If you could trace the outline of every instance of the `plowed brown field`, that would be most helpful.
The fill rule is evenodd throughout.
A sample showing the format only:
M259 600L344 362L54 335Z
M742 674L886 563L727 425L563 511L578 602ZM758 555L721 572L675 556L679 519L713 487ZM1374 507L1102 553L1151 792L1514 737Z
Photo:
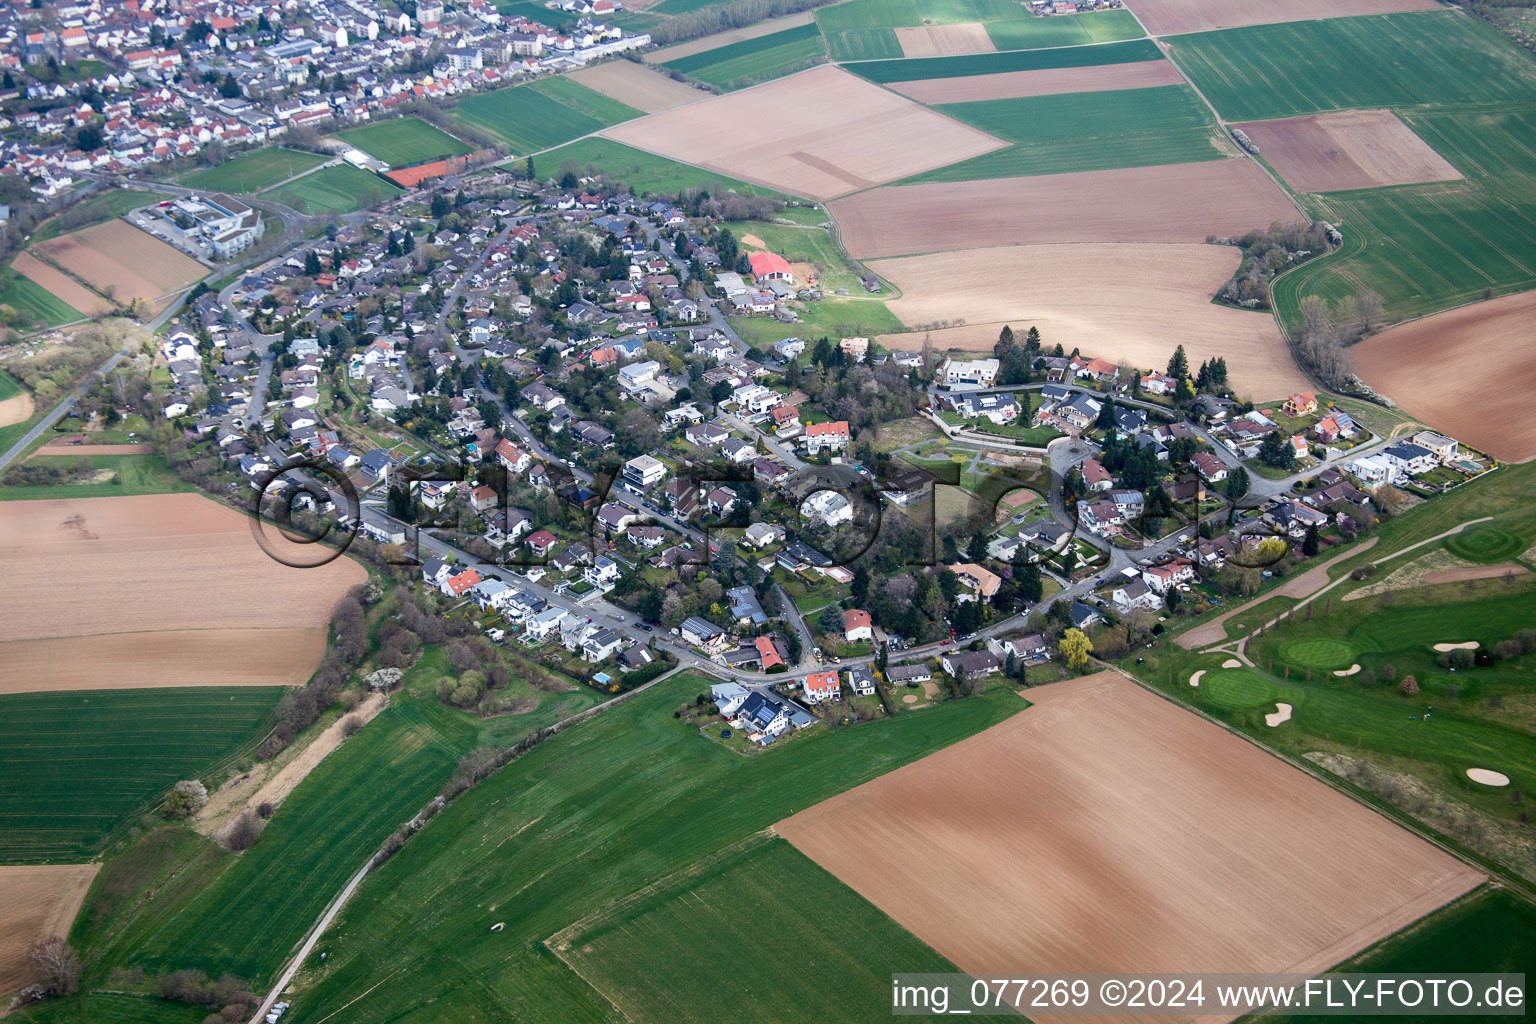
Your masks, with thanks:
M84 315L91 316L112 311L114 307L112 303L55 268L38 259L27 251L16 254L11 267Z
M914 27L896 27L895 32L905 57L909 58L994 52L996 48L983 25L978 22Z
M918 173L1000 148L1006 143L828 64L778 80L609 128L600 134L620 142L795 195L824 199Z
M124 220L118 219L40 243L36 246L56 263L103 292L112 294L118 302L125 303L138 298L152 300L191 285L209 272L202 264Z
M647 63L661 63L719 48L728 45L811 23L813 16L811 12L807 11L759 23L749 27L722 32L647 52L641 58Z
M604 95L647 113L652 113L707 99L710 94L674 80L664 74L632 61L618 59L587 67L571 73L571 78Z
M1134 89L1183 84L1184 79L1169 61L1155 60L1132 63L1087 67L1031 70L893 83L890 88L922 103L939 104L1025 97L1065 93Z
M130 497L7 502L0 505L0 558L6 566L0 588L0 691L303 681L322 656L329 613L346 589L366 577L363 568L345 557L317 569L294 569L274 561L255 543L247 517L192 493Z
M1436 9L1439 5L1432 0L1241 0L1127 0L1128 5L1152 35L1171 35L1250 25L1419 10Z
M1422 140L1390 110L1361 110L1249 123L1238 125L1251 137L1267 161L1291 187L1299 191L1320 192L1461 179L1462 175Z
M9 994L33 981L27 961L27 949L32 943L56 936L66 938L92 881L102 865L98 864L0 866L0 994Z
M1061 242L1201 242L1209 235L1230 236L1300 216L1292 203L1255 162L1244 158L1197 163L964 182L881 187L833 202L829 207L842 229L844 243L857 258L875 258L956 249Z
M31 394L22 393L0 401L0 427L10 426L19 423L23 423L30 419L36 409Z
M778 832L966 972L1097 972L1312 972L1326 969L1480 884L1485 876L1378 814L1245 740L1112 672L1028 690L1033 706L985 732L792 816L775 826ZM1088 1019L1029 1011L1031 1020L1072 1022Z
M1536 292L1525 292L1451 310L1395 327L1362 342L1352 348L1357 374L1374 388L1394 399L1404 410L1441 431L1501 459L1518 463L1536 456L1536 373L1536 345L1532 345L1532 324L1536 322Z
M1213 304L1210 299L1236 269L1241 256L1237 248L1202 244L1104 243L1043 245L964 250L876 261L870 267L902 290L902 296L887 305L908 326L964 317L967 326L929 333L936 347L990 352L1004 323L1017 332L1036 325L1049 344L1144 368L1165 365L1175 336L1195 363L1220 355L1226 357L1233 386L1239 394L1262 400L1306 389L1307 383L1294 364L1272 316ZM900 345L894 336L883 340L889 346Z

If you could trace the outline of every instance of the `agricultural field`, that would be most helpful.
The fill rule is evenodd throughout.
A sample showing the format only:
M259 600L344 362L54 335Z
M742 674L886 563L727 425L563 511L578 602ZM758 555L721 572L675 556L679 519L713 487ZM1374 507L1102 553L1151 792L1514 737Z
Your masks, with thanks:
M904 57L930 57L989 52L996 50L985 26L975 22L969 23L898 28L894 30Z
M35 409L32 397L18 381L6 372L0 369L0 428L8 427L28 421L34 413Z
M27 948L31 943L67 934L91 883L99 868L99 864L55 865L0 866L0 997L5 997L32 981L32 971L27 961Z
M886 302L873 298L826 296L820 301L804 304L798 321L787 323L768 317L731 317L730 324L750 346L765 348L780 340L790 337L853 336L876 337L903 331L905 326L891 311ZM920 346L920 339L913 338L910 345L904 342L900 347Z
M83 463L89 467L78 472L80 481L55 486L0 483L0 501L131 496L189 491L194 488L177 478L161 456L144 453L122 454L43 454L28 458L27 465L51 467L64 471L74 471Z
M164 200L164 194L136 189L111 189L95 193L63 213L42 223L30 236L33 243L41 242L72 230L120 217L134 209Z
M209 268L126 221L118 219L40 243L34 246L54 263L85 281L98 291L122 303L137 299L154 300L187 287L207 275Z
M636 195L661 194L674 196L688 188L699 188L713 192L737 192L744 195L781 196L777 191L657 155L603 137L587 137L539 155L536 166L540 174L556 172L569 158L583 174L588 167L628 186Z
M1236 125L1248 134L1264 158L1294 190L1305 192L1325 192L1453 180L1463 177L1389 110L1366 110L1307 116Z
M1014 72L1090 67L1161 60L1162 56L1155 43L1142 39L1090 47L1068 47L1031 51L1016 51L914 60L883 60L852 64L847 70L873 82L884 84L946 78L958 78Z
M795 194L821 200L1002 147L1003 142L830 66L821 68L609 129L603 135L677 159ZM737 129L740 124L760 125L761 131L745 134ZM798 109L796 118L782 117L783 109Z
M1249 0L1241 5L1215 0L1131 0L1130 7L1153 34L1165 36L1252 25L1410 11L1438 9L1433 0L1292 0Z
M286 205L301 213L318 216L348 213L379 204L399 194L401 189L371 172L346 164L336 166L322 169L290 183L271 190L262 197Z
M1253 161L1233 159L1187 164L948 183L890 186L867 190L829 204L842 230L843 243L856 258L865 259L967 248L1012 246L1024 239L1037 244L1056 242L1203 242L1206 237L1240 235L1255 226L1297 219L1296 208ZM1198 206L1188 202L1191 194L1202 197Z
M20 273L13 265L0 267L0 305L5 305L31 316L30 326L36 328L48 327L83 319L85 315L54 295L41 285Z
M760 22L744 28L730 30L645 52L641 57L644 62L650 64L663 64L676 59L720 48L746 40L782 32L787 29L813 23L812 12L802 12L784 17Z
M474 148L419 118L408 117L384 121L337 133L335 137L394 168L417 164L470 152Z
M774 830L965 971L987 971L995 962L1029 963L1046 972L1158 971L1173 963L1199 963L1204 970L1307 973L1325 969L1479 885L1485 876L1346 796L1243 740L1112 672L1030 689L1030 709L973 738L780 821ZM935 863L949 865L941 880L931 874ZM1031 1012L1034 1021L1070 1020Z
M799 807L962 739L1021 710L1025 703L1007 689L840 731L814 730L760 756L743 757L672 718L670 711L708 687L705 679L682 674L577 727L561 733L459 798L360 887L323 942L324 963L312 959L297 981L303 996L289 1013L297 1024L314 1024L365 993L378 1016L397 1017L426 1006L438 1018L502 1017L510 1013L541 1020L608 1019L609 1004L544 945L548 938L607 906L762 830ZM430 973L401 969L426 957L437 966ZM829 1019L812 1004L802 1009L807 1019ZM835 1000L834 986L821 986L822 998ZM729 802L718 801L720 791L738 794Z
M571 79L610 98L646 113L652 113L705 99L708 94L636 62L619 59L591 65L569 73Z
M451 115L455 119L496 135L520 155L540 151L598 131L608 126L643 116L643 112L612 99L569 78L561 76L490 92L466 96L459 100Z
M119 828L159 800L176 781L197 776L230 753L261 738L282 691L273 688L185 687L181 688L0 695L0 847L0 859L14 863L56 860L84 860L96 855Z
M900 971L954 972L954 966L782 839L759 833L604 908L551 937L545 945L616 1005L629 1021L661 1024L718 1021L866 1020L887 1003L891 974ZM732 986L720 984L717 957L721 949L749 949L763 963L814 965L814 970L787 971L746 998ZM828 976L839 979L835 987L825 984Z
M760 36L714 49L667 60L663 66L724 89L732 89L767 81L824 57L827 51L815 24L807 24L768 35Z
M1238 394L1258 396L1307 388L1271 316L1214 304L1209 299L1238 267L1239 254L1236 248L1201 244L1103 243L1016 246L952 251L871 262L870 268L902 290L901 297L889 301L890 308L907 326L964 318L966 326L929 332L936 348L991 352L1003 324L1011 324L1016 333L1034 326L1052 343L1143 368L1166 363L1170 337L1176 333L1195 363L1221 354L1228 361L1232 385Z
M1219 143L1214 120L1190 87L1177 85L1110 92L1092 92L953 103L937 109L1015 145L918 175L908 182L961 181L1031 175L1089 171L1162 164L1186 164L1228 157L1226 144Z
M244 194L254 193L325 163L327 157L277 146L239 154L217 166L189 173L180 177L178 182L186 187L211 191Z
M1131 13L1122 9L1063 17L1038 18L1033 16L1009 20L988 22L986 30L997 50L1022 50L1120 41L1141 38L1145 34Z
M1530 343L1530 325L1536 321L1536 292L1524 292L1443 312L1387 330L1356 345L1351 351L1358 375L1375 388L1391 397L1406 411L1466 443L1504 460L1521 461L1536 457L1536 414L1529 397L1536 392L1536 355ZM1436 373L1433 368L1448 365L1460 368L1453 374Z
M1139 61L1130 63L1081 67L1016 71L951 78L937 78L891 83L890 88L920 102L933 105L1007 99L1066 93L1079 93L1141 89L1183 84L1183 79L1175 66L1166 61Z
M362 568L346 557L301 573L275 561L255 542L247 517L195 494L0 502L0 548L9 569L0 583L0 692L214 684L299 684L310 676L323 653L329 612L349 586L365 578ZM59 579L89 579L89 587L60 587Z
M93 316L112 312L116 308L114 303L50 264L44 262L27 250L16 254L10 265L10 271L22 277L16 279L43 290L53 304L62 306L69 313L60 320L57 314L49 322L65 322L82 318L88 314ZM51 311L47 305L32 305L34 316Z
M1391 15L1298 22L1184 36L1170 41L1172 57L1225 118L1236 121L1261 120L1334 110L1417 105L1445 106L1529 101L1536 84L1536 63L1507 37L1475 19L1456 12L1440 10Z

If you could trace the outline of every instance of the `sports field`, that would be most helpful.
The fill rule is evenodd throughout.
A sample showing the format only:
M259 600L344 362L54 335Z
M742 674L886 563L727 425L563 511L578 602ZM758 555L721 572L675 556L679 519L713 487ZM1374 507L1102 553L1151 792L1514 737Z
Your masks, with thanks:
M553 147L618 123L643 116L643 112L612 99L569 78L560 76L486 93L463 96L452 113L454 118L496 135L520 155Z
M714 192L734 191L746 195L782 195L775 190L660 156L602 137L591 137L576 140L537 157L536 168L541 175L557 172L566 159L574 161L580 172L589 166L628 186L636 195L655 194L676 195L687 188L699 188Z
M800 68L825 55L826 48L815 24L806 24L779 32L734 43L719 48L667 60L663 66L725 89L735 88L772 79L791 69Z
M313 215L326 215L352 212L381 203L399 194L399 188L379 176L348 164L341 164L320 170L265 194L263 198L288 205L298 212Z
M418 118L409 117L383 121L338 133L337 138L393 167L402 167L469 152L472 147Z
M179 780L197 776L214 762L261 735L282 692L275 688L186 687L166 690L88 691L0 695L0 859L13 863L52 860L85 860L99 852L107 838Z
M892 972L954 972L954 966L782 839L759 833L604 908L549 938L545 945L618 1007L628 1021L663 1024L728 1020L774 1022L872 1019L887 1003ZM803 969L776 972L772 984L748 985L746 991L720 981L718 955L722 949L750 950L758 963L797 964Z
M1087 67L1160 60L1162 55L1154 43L1145 39L1088 47L1067 47L1034 51L1020 51L908 60L881 60L850 64L847 70L871 81L883 84L918 80L965 77L1021 71Z
M1477 886L1484 876L1404 829L1242 739L1111 672L1030 689L1031 708L987 732L794 815L774 829L967 972L986 972L998 963L1027 963L1038 972L1157 972L1196 962L1210 971L1309 972L1325 969ZM1031 1011L1030 1020L1069 1021L1073 1018Z
M1218 144L1215 124L1207 109L1188 86L1174 85L1155 88L1064 94L946 104L937 109L1016 145L915 176L908 182L959 181L1167 164L1185 164L1228 157L1225 144Z
M298 151L278 146L239 154L217 166L193 172L181 177L178 181L186 187L211 191L239 193L254 193L324 163L327 158L316 154Z

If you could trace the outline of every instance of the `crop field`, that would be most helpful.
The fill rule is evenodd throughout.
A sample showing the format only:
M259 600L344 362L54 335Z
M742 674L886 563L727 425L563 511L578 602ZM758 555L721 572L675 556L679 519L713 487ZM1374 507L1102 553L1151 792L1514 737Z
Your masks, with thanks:
M1221 354L1228 360L1231 383L1239 395L1284 393L1306 387L1271 316L1213 304L1209 299L1238 267L1239 253L1235 248L1200 244L1121 243L1030 245L951 251L872 262L869 267L901 289L902 297L890 300L890 309L908 325L965 318L966 326L930 332L936 348L990 352L1004 323L1017 332L1036 325L1047 342L1142 367L1166 363L1167 338L1176 332L1195 363Z
M1430 148L1389 110L1364 110L1248 123L1236 126L1248 134L1266 160L1296 191L1321 192L1453 180L1463 176Z
M800 26L734 43L719 48L668 60L663 66L725 89L771 80L790 69L824 56L827 50L814 23ZM701 92L697 98L705 98Z
M600 995L542 945L548 937L610 904L766 828L797 808L890 770L1006 718L1024 706L1011 691L1001 690L845 730L813 730L759 756L743 757L671 718L671 710L707 688L706 680L684 674L663 683L575 728L559 734L459 798L360 888L325 938L326 961L310 963L297 981L305 994L290 1013L296 1024L314 1024L361 997L380 1019L426 1011L437 1019L500 1019L512 1014L539 1020L611 1020L612 1009ZM404 969L405 963L433 962L430 973ZM821 986L819 998L835 1000L835 986ZM503 932L488 931L497 920L506 922Z
M1528 102L1536 85L1536 63L1507 37L1475 19L1450 10L1300 22L1184 36L1170 42L1173 58L1225 118L1237 121L1260 120L1334 110L1373 107Z
M1211 971L1315 971L1325 969L1477 886L1485 876L1383 817L1242 739L1109 671L1030 690L1031 708L986 732L779 822L775 830L965 971L985 972L997 963L1028 963L1040 972L1157 971L1194 962ZM1068 1021L1070 1017L1031 1012L1031 1020Z
M1240 5L1218 0L1132 0L1130 6L1154 34L1166 36L1251 25L1410 11L1437 9L1433 0L1248 0Z
M979 23L960 23L956 24L898 28L894 30L904 56L909 58L990 52L995 49L985 26Z
M825 66L760 86L607 129L604 136L790 193L821 200L1002 147L1002 142L833 67ZM756 132L741 132L743 123L759 126ZM798 111L794 118L782 116L786 108Z
M1070 93L1081 93L1140 89L1183 84L1183 80L1175 66L1166 61L1140 61L1134 63L1010 72L954 78L939 78L891 83L889 88L925 104L946 104Z
M23 275L13 261L10 265L0 269L0 303L31 315L33 327L48 327L83 319L85 315L54 294L42 285ZM16 261L26 257L30 264L36 264L52 275L61 279L90 299L93 304L103 302L99 298L47 265L25 253L17 254Z
M0 866L0 996L6 996L34 980L27 958L27 950L31 943L57 936L66 936L90 885L99 868L100 864Z
M152 996L117 992L113 993L93 993L76 997L66 1001L50 1000L21 1007L12 1012L11 1019L18 1024L201 1024L207 1017L207 1007L196 1004L183 1004L162 1000Z
M136 299L153 300L187 287L207 275L208 269L197 261L124 220L118 219L37 244L36 248L47 255L51 261L85 281L97 290L123 303Z
M177 780L196 776L214 762L261 735L282 692L274 688L187 687L167 690L97 691L0 695L0 841L0 857L7 861L83 860L95 855L118 827L164 795Z
M518 154L540 151L595 132L605 127L643 116L642 111L621 103L563 76L461 98L452 114L454 118L487 131L502 139Z
M708 94L635 62L621 59L590 65L570 73L571 79L610 98L646 113L652 113L705 99Z
M102 481L53 486L39 485L0 485L0 501L95 497L112 497L190 491L194 488L174 475L162 457L151 454L42 454L28 459L29 465L40 465L71 469L84 461Z
M83 310L92 316L112 312L115 308L114 303L50 264L42 261L27 250L16 254L11 263L12 271L25 275L26 281L43 289L56 301L65 305L75 316L69 319L78 319L85 315L77 311Z
M1016 145L913 177L910 182L957 181L1100 170L1163 164L1183 164L1222 159L1230 154L1218 146L1215 124L1208 110L1187 85L1117 91L1065 94L947 104L937 109Z
M602 137L587 137L540 155L536 165L540 173L555 171L568 159L573 161L581 171L589 166L628 186L636 195L657 194L676 195L687 188L699 188L714 192L734 191L746 195L780 196L778 191L654 154Z
M1019 50L1121 41L1140 38L1145 34L1133 15L1124 9L1067 16L1031 17L991 22L986 25L986 30L997 50Z
M81 201L63 215L51 218L38 226L31 236L32 243L44 241L65 232L67 226L71 230L124 216L131 210L164 200L164 194L145 190L124 188L100 191Z
M850 65L847 70L871 81L882 84L920 80L990 75L1010 72L1088 67L1161 60L1162 54L1151 40L1142 39L1090 47L1067 47L1034 51L1015 51L948 57L906 60L880 60Z
M891 186L867 190L829 204L851 253L861 259L968 248L1012 246L1024 239L1037 244L1056 242L1203 242L1208 235L1238 236L1255 225L1297 219L1295 207L1254 161L1233 159L1186 164L972 181ZM1199 204L1189 202L1192 194L1202 197Z
M407 166L470 152L472 147L418 118L408 117L383 121L338 133L335 137L393 167Z
M727 1020L772 1022L875 1019L889 1000L890 975L895 972L954 972L954 966L782 839L760 833L601 910L550 938L546 945L617 1006L628 1021L663 1024ZM800 964L812 969L787 971L771 985L751 986L747 999L735 986L720 984L717 957L722 949L751 949L761 963Z
M0 582L0 692L50 689L304 682L322 655L329 612L348 587L366 575L358 564L342 557L320 568L299 571L271 559L256 542L247 517L192 493L0 503L0 552L8 568ZM60 585L70 579L91 581L89 586ZM229 652L224 657L209 657L221 644Z
M397 186L370 172L346 163L320 170L266 193L264 198L287 205L299 212L311 215L326 215L352 212L381 203L399 194L401 190Z
M327 157L277 146L240 154L215 167L193 172L181 177L178 182L187 187L212 191L238 193L254 193L326 162Z
M31 395L21 384L8 374L0 369L0 429L25 423L33 417L35 410L35 404Z
M1470 445L1504 460L1522 461L1536 456L1536 414L1529 397L1536 392L1536 352L1530 342L1530 325L1536 321L1536 292L1524 292L1458 308L1386 330L1350 349L1361 378L1396 401L1406 411ZM1445 365L1460 367L1456 374L1435 373L1433 368Z
M644 62L650 64L663 64L678 58L721 48L745 40L778 33L790 28L813 23L813 13L808 11L756 23L744 28L730 30L645 52L641 57Z

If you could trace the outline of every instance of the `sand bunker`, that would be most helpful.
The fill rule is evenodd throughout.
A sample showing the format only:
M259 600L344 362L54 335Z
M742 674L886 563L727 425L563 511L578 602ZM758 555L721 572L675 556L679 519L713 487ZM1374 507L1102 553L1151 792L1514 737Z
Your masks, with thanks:
M1291 718L1293 707L1291 704L1283 702L1277 702L1277 711L1265 715L1266 724L1270 727L1277 727Z
M1332 674L1337 677L1347 677L1355 675L1363 669L1357 662L1346 669L1334 670Z
M1222 667L1226 669L1241 668L1243 663L1239 660L1234 658L1229 658L1224 661Z
M1470 779L1481 784L1493 787L1501 787L1508 786L1510 782L1509 777L1502 773L1486 769L1476 768L1469 768L1465 772Z
M0 428L26 422L34 414L34 402L31 395L23 393L0 401Z
M903 702L909 704L913 704L917 702L918 698L914 695L909 694L902 697Z
M1198 687L1202 678L1206 674L1206 670L1198 670L1192 674L1189 680L1189 684L1193 687Z
M1476 641L1465 641L1467 642L1448 643L1450 642L1433 644L1433 649L1437 652L1443 653L1461 649L1474 650L1480 647L1480 643Z

